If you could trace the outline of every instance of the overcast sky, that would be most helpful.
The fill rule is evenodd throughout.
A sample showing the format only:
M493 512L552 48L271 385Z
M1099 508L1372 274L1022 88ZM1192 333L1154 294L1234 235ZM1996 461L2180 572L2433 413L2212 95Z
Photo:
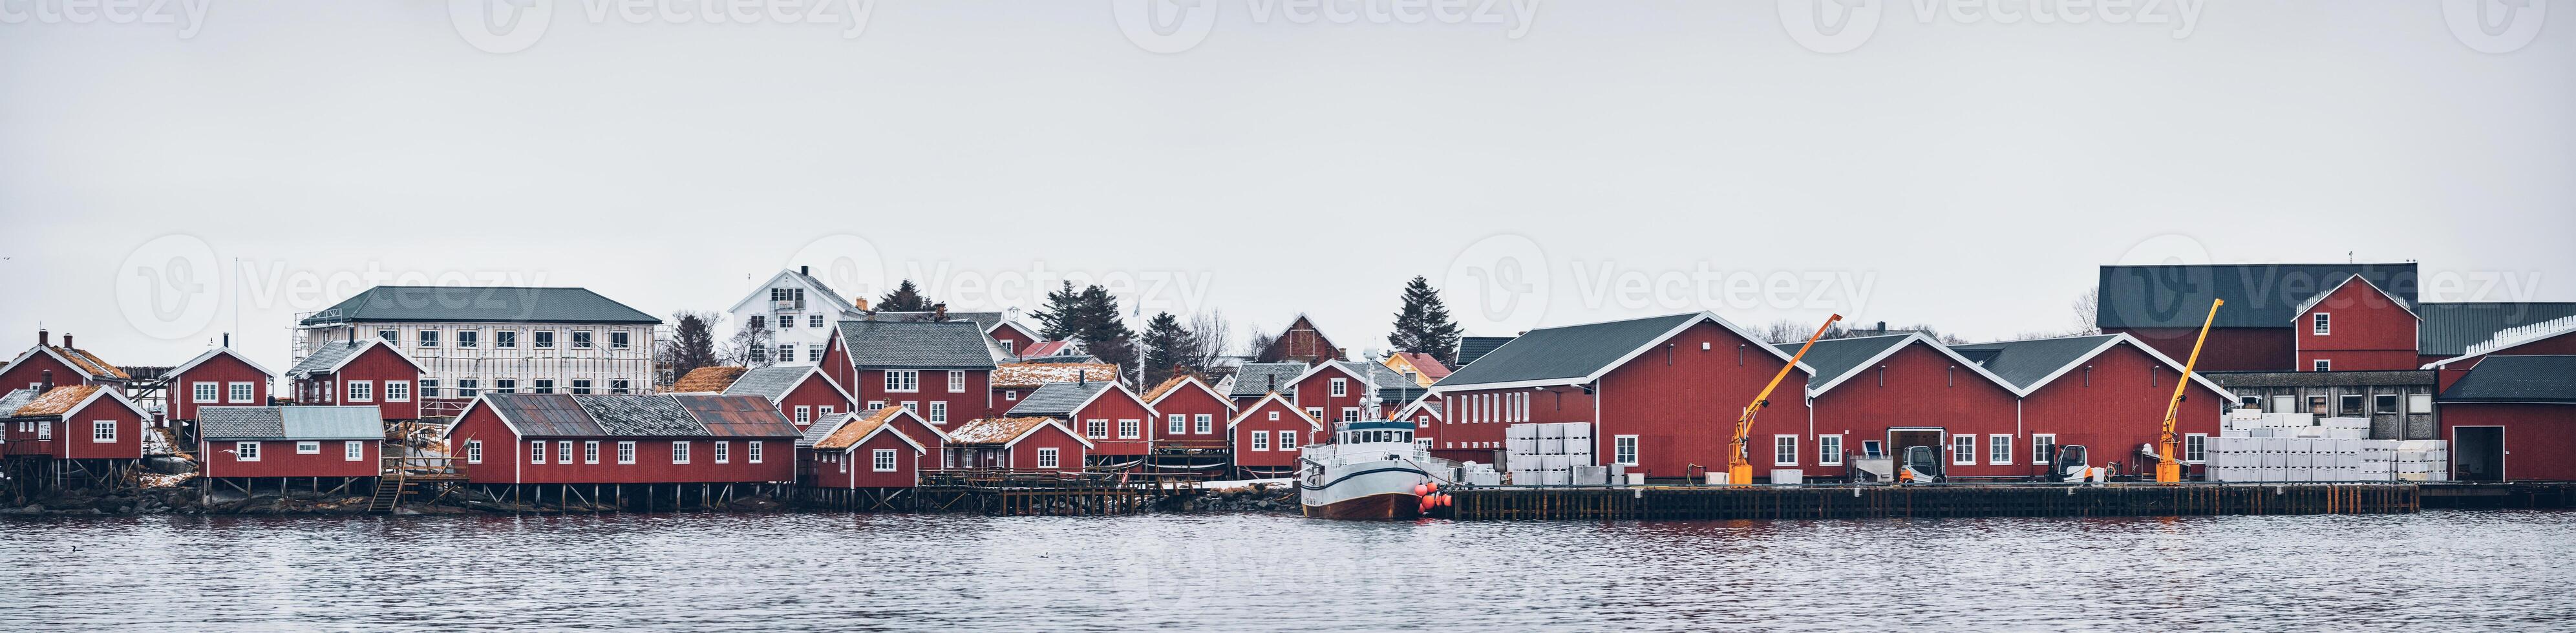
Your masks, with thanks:
M1148 311L1223 310L1242 334L1307 312L1345 347L1381 346L1403 282L1420 274L1445 287L1471 334L1708 308L1747 326L1838 311L1860 322L1929 323L1977 340L2064 329L2100 264L2152 261L2277 262L2422 261L2428 299L2576 301L2576 5L2465 24L2438 2L2169 2L2121 23L1981 11L1933 0L1828 7L1821 27L1802 0L1719 2L1556 2L1419 16L1380 1L1335 0L1333 14L1262 0L1201 0L1213 13L1163 13L1168 29L1122 28L1120 1L882 2L863 18L838 5L817 24L703 24L697 0L629 14L605 0L566 0L499 30L471 2L171 2L160 16L76 18L55 0L0 3L0 227L0 342L19 350L40 323L123 365L175 364L224 331L273 369L286 363L289 320L376 283L440 281L588 287L651 313L726 308L782 266L829 265L853 287L914 275L957 310L1031 308L1058 276L1115 280Z

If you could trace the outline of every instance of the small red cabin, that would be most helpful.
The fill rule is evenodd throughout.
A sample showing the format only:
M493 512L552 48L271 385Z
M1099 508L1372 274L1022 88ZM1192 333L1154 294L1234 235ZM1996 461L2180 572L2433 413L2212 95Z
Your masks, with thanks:
M139 460L145 456L146 412L112 386L78 384L59 386L40 392L33 389L15 390L0 400L0 423L6 423L7 456L43 456L65 460Z
M219 347L198 355L168 372L165 414L167 420L198 420L198 408L224 406L264 406L268 404L274 374L228 347Z
M1155 430L1147 423L1156 416L1137 395L1115 382L1050 383L1036 390L1008 412L1014 418L1044 417L1070 421L1074 428L1091 446L1087 452L1093 465L1127 465L1136 463L1136 458L1150 453Z
M1235 468L1240 476L1258 478L1291 476L1296 470L1300 446L1324 440L1326 426L1275 392L1259 400L1229 421L1227 427L1230 437Z
M1157 446L1186 446L1192 443L1205 443L1211 446L1226 446L1227 433L1221 425L1234 417L1235 407L1231 401L1195 376L1181 375L1167 380L1142 396L1147 406L1161 418L1157 434Z
M445 434L452 455L463 456L469 482L484 484L756 483L794 481L795 443L803 435L766 400L748 396L688 395L595 395L486 393L470 404Z
M1081 472L1092 444L1077 435L1059 419L1038 417L975 420L964 424L948 434L948 457L942 461L961 469L1000 469L1070 473Z
M392 345L378 339L370 339L324 344L288 371L288 377L294 385L295 401L300 404L342 406L375 406L387 420L415 420L420 418L419 395L413 391L424 368Z
M1321 420L1347 422L1377 419L1379 402L1372 396L1371 370L1363 363L1333 360L1318 363L1290 381L1294 403L1308 414Z
M52 345L49 333L40 329L37 344L0 367L0 388L13 390L21 386L42 390L54 386L79 384L109 386L122 393L131 378L123 370L93 354L74 346L73 336L66 334L60 346Z
M197 418L200 437L201 476L213 478L318 477L341 478L377 477L381 472L380 459L385 430L383 416L374 406L205 406Z
M917 485L923 459L933 449L902 432L898 418L912 418L912 423L919 424L918 417L899 407L892 407L868 413L838 416L829 422L813 425L799 444L799 483L810 488L864 489L869 488L909 488Z
M1006 412L1044 384L1082 382L1115 382L1119 372L1115 365L1096 363L1003 363L990 375L993 407Z

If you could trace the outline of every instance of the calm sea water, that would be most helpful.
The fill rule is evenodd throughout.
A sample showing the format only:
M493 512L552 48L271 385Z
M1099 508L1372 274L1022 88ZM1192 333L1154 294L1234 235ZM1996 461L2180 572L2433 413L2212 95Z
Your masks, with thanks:
M41 518L0 520L0 630L491 629L1123 631L1459 629L1691 630L1758 629L1969 631L2046 629L2303 630L2576 630L2576 513L2435 511L2416 516L1681 522L1345 523L1259 515L1036 518L806 514L523 517L282 518L250 517Z

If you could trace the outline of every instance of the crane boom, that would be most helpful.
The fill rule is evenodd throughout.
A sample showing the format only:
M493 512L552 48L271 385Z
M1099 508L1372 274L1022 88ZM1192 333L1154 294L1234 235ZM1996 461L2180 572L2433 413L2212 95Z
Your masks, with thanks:
M2195 341L2193 349L2187 360L2162 420L2158 446L2158 462L2156 466L2156 481L2161 484L2180 483L2181 465L2175 458L2178 451L2177 417L2199 355L2218 310L2224 303L2223 299L2213 299L2213 303Z
M1842 318L1839 314L1833 314L1800 348L1743 410L1733 430L1728 469L1730 485L1746 485L1750 483L1752 468L1749 458L1749 438L1755 420L1759 412L1769 404L1768 397L1828 329Z

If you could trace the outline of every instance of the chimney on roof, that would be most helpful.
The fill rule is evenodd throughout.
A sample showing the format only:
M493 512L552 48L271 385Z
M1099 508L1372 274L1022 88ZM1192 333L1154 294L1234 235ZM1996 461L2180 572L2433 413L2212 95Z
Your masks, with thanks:
M1888 330L1886 321L1878 321L1876 324L1876 331L1883 334Z
M229 347L230 339L230 332L222 333L222 347L227 348Z
M39 331L39 345L51 347L49 330L41 329Z
M799 270L799 275L810 276L810 266L800 265Z
M70 349L78 349L74 343L74 339L72 335L66 333L62 347Z

